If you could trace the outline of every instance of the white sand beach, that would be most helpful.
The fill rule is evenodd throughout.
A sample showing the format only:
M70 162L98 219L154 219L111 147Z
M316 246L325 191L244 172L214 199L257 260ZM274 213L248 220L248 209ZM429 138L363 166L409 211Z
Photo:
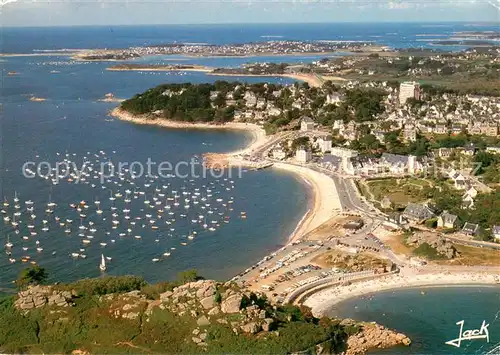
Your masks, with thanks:
M297 80L306 82L312 87L322 87L322 82L316 75L304 73L305 74L246 74L244 73L240 74L226 73L222 73L209 71L205 74L215 76L224 76L229 77L233 76L238 77L280 77L289 78Z
M300 176L309 184L313 192L313 202L311 208L300 222L296 229L289 238L289 243L294 242L340 213L342 209L334 181L328 176L310 169L303 167L285 163L275 163L273 167L291 172Z
M337 304L348 299L357 297L386 290L405 288L429 286L464 285L481 285L488 284L500 286L498 273L447 273L417 274L408 276L392 275L382 278L354 283L344 286L338 286L323 290L316 293L309 297L304 303L307 306L311 307L314 314L320 316Z

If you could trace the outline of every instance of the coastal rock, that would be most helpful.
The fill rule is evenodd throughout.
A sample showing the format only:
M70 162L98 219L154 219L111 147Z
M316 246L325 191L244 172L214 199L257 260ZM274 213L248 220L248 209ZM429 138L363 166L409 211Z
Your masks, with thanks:
M362 323L362 328L360 332L349 337L347 341L347 351L343 354L348 355L363 354L367 352L368 350L376 348L387 348L399 345L403 345L407 346L410 345L411 341L408 337L403 334L395 332L375 323ZM348 319L345 324L350 324Z
M241 326L242 331L243 331L247 333L254 334L260 331L261 326L254 322L251 322Z
M437 253L449 259L453 259L461 255L460 254L453 244L440 236L432 233L424 232L416 233L408 237L406 242L408 245L417 247L425 243L426 243L437 251Z
M75 295L74 292L53 290L51 286L44 286L39 285L30 287L26 290L18 292L18 297L14 304L17 309L28 310L35 308L42 307L46 305L51 306L66 307L72 305L72 300Z
M204 298L200 301L200 302L204 309L210 309L214 307L215 305L215 301L213 296L209 296Z
M167 291L161 294L160 295L160 300L163 301L168 301L173 294L173 292L171 291Z
M262 330L268 332L272 330L274 323L274 319L272 318L266 318L265 320L264 318L264 323L262 325Z
M139 317L139 313L137 312L131 312L129 313L124 313L122 316L122 318L129 319L135 319Z
M202 316L197 320L197 324L200 326L205 326L210 325L210 321L206 316Z
M239 312L243 296L240 294L236 294L230 296L226 299L222 301L221 306L221 311L224 313L235 313Z
M216 315L220 313L220 311L219 307L215 307L211 309L208 313L208 315L212 316Z

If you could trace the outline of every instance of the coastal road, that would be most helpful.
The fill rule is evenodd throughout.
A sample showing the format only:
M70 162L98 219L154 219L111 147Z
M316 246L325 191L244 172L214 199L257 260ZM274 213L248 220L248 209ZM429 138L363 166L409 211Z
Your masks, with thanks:
M476 247L487 248L493 249L500 250L500 244L493 243L489 242L485 242L476 240L469 240L448 236L444 234L442 236L446 239L452 242L459 244Z

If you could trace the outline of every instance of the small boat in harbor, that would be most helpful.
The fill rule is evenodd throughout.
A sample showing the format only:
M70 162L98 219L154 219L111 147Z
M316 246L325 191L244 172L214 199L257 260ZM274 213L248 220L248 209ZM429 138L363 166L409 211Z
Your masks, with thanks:
M106 267L105 258L103 254L101 254L101 262L99 266L99 268L101 271L105 271L106 269Z

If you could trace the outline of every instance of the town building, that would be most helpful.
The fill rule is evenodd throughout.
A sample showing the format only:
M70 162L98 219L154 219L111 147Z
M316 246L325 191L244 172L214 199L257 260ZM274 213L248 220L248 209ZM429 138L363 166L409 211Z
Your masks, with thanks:
M452 155L453 151L453 149L451 148L438 148L435 153L438 157L443 158L445 159L450 157Z
M320 165L324 168L333 171L338 171L341 165L341 158L329 154L325 154L322 158Z
M303 131L310 131L314 130L314 122L310 117L304 116L301 119L301 126L300 130Z
M279 148L272 150L272 155L274 159L282 160L286 158L286 154L285 151L280 148Z
M417 131L414 125L406 125L402 133L403 133L403 139L406 141L416 141L417 137Z
M480 225L467 222L463 225L462 231L464 234L472 236L477 235L477 234L479 231L479 226Z
M494 225L492 229L492 234L493 238L497 241L500 241L500 225Z
M399 101L401 105L405 104L408 99L410 98L414 98L418 100L419 100L421 96L421 92L420 85L416 82L404 82L400 84L399 93Z
M444 228L453 229L458 227L458 223L459 221L457 216L453 214L451 214L445 211L438 218L437 222L437 226L440 228Z
M433 211L428 208L427 206L414 203L410 203L406 208L403 213L403 217L404 217L410 221L417 223L421 223L428 219L432 218L434 215Z
M296 152L296 160L301 163L308 163L312 158L312 152L304 147L299 147Z
M323 135L320 135L316 141L316 144L322 153L329 152L332 150L332 136L327 134Z
M486 151L492 154L500 154L500 147L488 147L487 146Z
M345 99L344 98L341 94L337 93L333 93L326 96L326 104L336 104L341 102Z
M354 150L346 148L335 146L337 147L332 147L330 151L331 153L331 155L339 157L345 157L349 158L354 157L358 155L358 152Z

